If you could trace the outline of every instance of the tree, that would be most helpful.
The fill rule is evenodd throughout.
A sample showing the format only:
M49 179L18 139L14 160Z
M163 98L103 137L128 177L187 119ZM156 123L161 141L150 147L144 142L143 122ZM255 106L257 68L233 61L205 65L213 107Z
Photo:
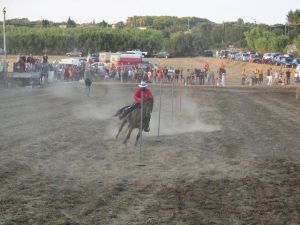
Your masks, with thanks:
M252 50L263 53L264 52L272 51L277 52L283 52L284 48L286 47L288 42L287 38L283 35L279 36L272 32L268 31L263 28L257 27L255 27L249 31L245 32L246 40L249 48Z
M48 20L42 20L42 27L45 28L50 26L50 21Z
M69 28L73 27L76 27L76 24L74 20L73 20L69 17L67 21L67 27Z
M289 24L294 25L300 25L300 10L298 9L297 9L294 11L290 10L288 14L287 15L287 19Z
M300 53L300 36L298 36L294 41L294 43L297 49L298 53Z

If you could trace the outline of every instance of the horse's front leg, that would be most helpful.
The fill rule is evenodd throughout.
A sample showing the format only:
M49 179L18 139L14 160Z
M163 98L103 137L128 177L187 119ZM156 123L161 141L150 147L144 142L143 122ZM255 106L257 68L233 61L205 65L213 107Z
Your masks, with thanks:
M126 144L128 140L129 139L133 129L134 128L130 127L126 136L125 141L124 139L123 144Z
M120 127L116 136L116 139L118 139L118 137L123 128L127 121L125 118L122 122L121 126Z
M136 137L135 146L137 146L138 141L140 137L142 130L140 128L139 131Z

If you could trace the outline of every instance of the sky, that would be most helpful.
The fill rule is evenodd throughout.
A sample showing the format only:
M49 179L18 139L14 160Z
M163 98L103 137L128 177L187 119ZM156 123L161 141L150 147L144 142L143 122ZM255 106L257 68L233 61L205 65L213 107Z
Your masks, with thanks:
M6 6L6 19L19 18L27 18L30 20L36 20L47 19L54 22L58 22L67 21L69 16L77 23L88 23L94 20L97 22L104 20L110 23L115 23L121 21L125 22L127 17L134 16L160 16L164 15L181 17L190 16L205 18L217 23L232 21L236 21L238 18L242 18L245 22L265 23L270 25L279 23L283 24L286 23L286 15L291 10L300 9L300 0L283 0L279 1L269 0L200 0L87 0L83 1L73 0L23 0L0 0L1 11ZM0 21L4 17L1 12Z

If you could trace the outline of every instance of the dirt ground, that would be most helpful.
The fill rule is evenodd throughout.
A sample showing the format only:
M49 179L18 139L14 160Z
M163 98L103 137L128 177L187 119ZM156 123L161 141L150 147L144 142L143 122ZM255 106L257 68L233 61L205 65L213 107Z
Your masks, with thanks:
M84 225L98 224L115 225L160 225L164 224L193 225L236 225L249 224L296 225L300 224L300 136L300 101L295 101L295 88L235 87L175 87L173 102L171 86L163 86L160 136L161 142L157 142L159 95L159 86L150 85L155 97L155 104L151 122L151 132L143 135L142 161L146 166L136 166L139 162L139 148L133 145L137 131L133 132L129 144L123 145L124 132L118 140L114 139L119 123L118 119L112 117L115 111L122 106L131 102L131 94L136 86L105 83L93 84L91 98L83 96L84 88L82 83L61 83L52 87L42 88L28 88L0 89L0 224L9 225L15 224Z

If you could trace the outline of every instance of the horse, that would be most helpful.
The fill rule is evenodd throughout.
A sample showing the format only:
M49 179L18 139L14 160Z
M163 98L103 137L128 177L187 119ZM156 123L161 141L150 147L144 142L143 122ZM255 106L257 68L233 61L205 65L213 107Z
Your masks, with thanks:
M128 131L126 137L123 142L123 144L126 144L134 128L140 129L136 137L135 146L136 146L140 137L141 133L145 127L145 124L150 122L151 114L153 107L153 101L154 100L150 99L143 103L143 125L142 130L140 126L141 118L141 108L138 108L131 112L123 118L122 117L122 122L119 128L118 132L116 136L116 140L117 140L119 135L126 123L128 123L128 127L127 129ZM128 107L124 107L119 110L118 111L114 116L116 116L122 113L122 111L126 109Z

